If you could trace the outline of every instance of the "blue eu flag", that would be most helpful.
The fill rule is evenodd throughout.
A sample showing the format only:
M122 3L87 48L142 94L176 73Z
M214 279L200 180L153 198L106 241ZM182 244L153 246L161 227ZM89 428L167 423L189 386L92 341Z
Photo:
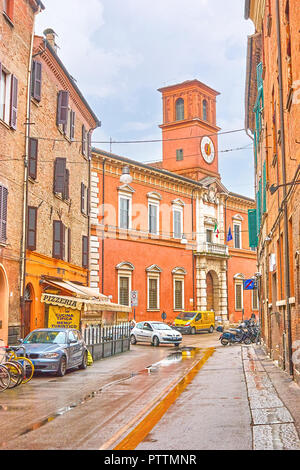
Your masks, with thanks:
M229 229L227 237L227 242L231 241L232 240L233 240L231 229L230 225L229 228Z

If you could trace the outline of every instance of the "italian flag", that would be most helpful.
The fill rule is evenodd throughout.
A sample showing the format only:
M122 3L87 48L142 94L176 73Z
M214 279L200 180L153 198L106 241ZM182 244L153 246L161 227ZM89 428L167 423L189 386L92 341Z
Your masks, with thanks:
M216 222L214 229L214 233L216 233L216 238L220 237L219 236L219 232L217 223Z

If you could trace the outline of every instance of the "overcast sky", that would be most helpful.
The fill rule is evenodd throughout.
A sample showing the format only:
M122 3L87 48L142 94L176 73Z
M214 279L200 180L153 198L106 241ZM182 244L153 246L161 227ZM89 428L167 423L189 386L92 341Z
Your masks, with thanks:
M93 141L123 140L138 140L161 139L161 132L158 126L162 121L162 101L158 88L196 78L220 92L217 104L217 124L225 131L244 128L244 102L247 35L254 33L252 23L244 20L244 0L123 0L43 0L46 10L37 17L36 33L40 34L50 26L58 34L59 55L102 123L102 128L94 133ZM230 152L220 152L219 161L223 184L231 191L253 197L253 155L249 138L243 132L219 137L219 150L248 146L248 149ZM144 162L158 160L162 157L161 144L113 144L112 152ZM93 144L105 150L109 150L109 144Z

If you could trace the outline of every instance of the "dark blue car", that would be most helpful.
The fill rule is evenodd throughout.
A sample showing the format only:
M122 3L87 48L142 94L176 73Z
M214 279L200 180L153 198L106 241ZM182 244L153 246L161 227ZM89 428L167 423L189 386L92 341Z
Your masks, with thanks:
M26 356L32 361L37 372L43 372L54 373L61 377L64 376L67 370L76 367L83 369L87 367L88 350L82 337L81 332L73 329L62 329L64 328L50 329L49 328L33 330L25 339L20 341L25 349Z

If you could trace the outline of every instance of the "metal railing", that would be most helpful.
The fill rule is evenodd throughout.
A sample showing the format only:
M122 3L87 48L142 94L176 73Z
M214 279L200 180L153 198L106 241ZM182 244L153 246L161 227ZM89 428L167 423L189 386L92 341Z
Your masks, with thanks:
M122 323L118 324L105 326L93 326L83 329L83 338L94 360L96 360L107 357L127 351L130 349L130 323Z

